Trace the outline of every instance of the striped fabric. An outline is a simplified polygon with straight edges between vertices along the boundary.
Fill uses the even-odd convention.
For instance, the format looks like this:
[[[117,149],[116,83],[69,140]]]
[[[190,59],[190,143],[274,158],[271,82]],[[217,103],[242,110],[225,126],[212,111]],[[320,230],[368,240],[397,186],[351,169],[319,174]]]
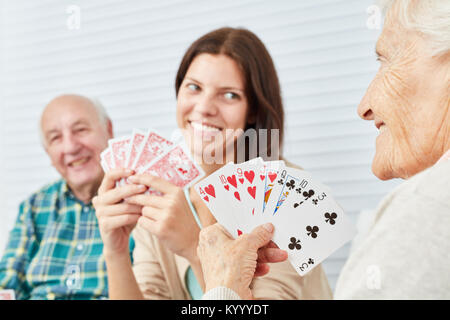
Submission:
[[[54,183],[46,186],[21,203],[18,217],[12,231],[0,265],[0,289],[15,289],[17,299],[98,299],[107,298],[108,293],[105,261],[102,254],[103,246],[94,209],[91,203],[87,205],[75,197],[64,180],[59,180]],[[130,241],[130,251],[133,247],[134,242]]]

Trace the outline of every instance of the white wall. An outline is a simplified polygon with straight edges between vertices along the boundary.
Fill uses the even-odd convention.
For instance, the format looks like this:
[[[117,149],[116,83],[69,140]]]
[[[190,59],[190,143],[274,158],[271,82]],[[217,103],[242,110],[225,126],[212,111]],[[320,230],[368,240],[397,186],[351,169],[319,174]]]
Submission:
[[[204,33],[221,26],[243,26],[255,32],[267,46],[274,59],[280,77],[286,111],[287,134],[284,147],[287,159],[302,166],[334,190],[335,196],[353,220],[361,210],[374,208],[379,201],[397,182],[380,182],[371,174],[370,165],[374,152],[375,126],[358,118],[356,108],[378,67],[374,55],[374,47],[379,31],[367,28],[367,7],[372,4],[372,0],[317,0],[313,1],[233,0],[223,1],[201,0],[94,0],[33,0],[2,0],[0,9],[2,13],[0,93],[0,193],[0,252],[5,245],[8,231],[15,219],[19,202],[42,185],[57,177],[39,143],[37,124],[42,107],[56,95],[69,92],[97,96],[105,105],[114,123],[116,136],[127,133],[134,127],[153,127],[168,136],[175,128],[175,106],[174,83],[175,73],[182,56],[190,43]],[[328,259],[324,265],[332,287],[350,249],[348,244]],[[80,30],[69,30],[67,22],[72,16],[65,11],[73,3],[81,9]]]

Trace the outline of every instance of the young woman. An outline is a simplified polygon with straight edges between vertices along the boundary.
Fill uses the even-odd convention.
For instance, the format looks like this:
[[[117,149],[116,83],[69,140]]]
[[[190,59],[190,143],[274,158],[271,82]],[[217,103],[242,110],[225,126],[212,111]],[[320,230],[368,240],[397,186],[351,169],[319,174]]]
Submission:
[[[183,190],[162,179],[147,175],[136,175],[128,170],[118,169],[106,174],[94,202],[104,243],[104,252],[107,265],[110,299],[193,299],[201,297],[204,284],[202,271],[197,254],[199,230],[216,222],[213,216],[193,189]],[[240,132],[250,129],[268,129],[279,129],[280,150],[283,137],[284,114],[278,78],[271,58],[263,43],[252,33],[246,29],[222,28],[204,35],[193,43],[184,55],[177,73],[175,87],[177,95],[177,122],[194,157],[208,176],[231,159],[236,159],[236,154],[245,143],[234,135],[229,140],[228,132]],[[331,299],[331,291],[322,268],[317,267],[305,277],[300,277],[287,261],[273,265],[266,276],[255,279],[252,284],[252,297],[259,299]],[[128,241],[132,229],[136,244],[132,265],[128,249]],[[115,181],[126,177],[134,184],[115,188]],[[149,187],[159,190],[164,196],[142,194]],[[215,155],[215,161],[201,161],[206,153]],[[268,150],[258,150],[270,155],[272,143],[269,139]]]

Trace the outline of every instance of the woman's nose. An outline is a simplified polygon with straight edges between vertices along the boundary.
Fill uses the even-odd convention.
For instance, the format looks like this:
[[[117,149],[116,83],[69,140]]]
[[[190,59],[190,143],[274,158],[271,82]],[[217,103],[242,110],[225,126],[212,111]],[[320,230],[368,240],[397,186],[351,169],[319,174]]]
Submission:
[[[358,104],[357,112],[360,117],[365,120],[372,120],[375,118],[374,117],[371,105],[371,96],[373,93],[372,84],[367,90],[359,105]]]
[[[374,119],[373,115],[373,111],[367,106],[361,106],[361,103],[358,107],[358,113],[361,118],[365,120],[372,120]]]
[[[196,102],[195,101],[194,110],[197,112],[205,116],[213,116],[217,114],[218,112],[218,107],[217,102],[213,94],[203,93],[205,94],[200,95]]]

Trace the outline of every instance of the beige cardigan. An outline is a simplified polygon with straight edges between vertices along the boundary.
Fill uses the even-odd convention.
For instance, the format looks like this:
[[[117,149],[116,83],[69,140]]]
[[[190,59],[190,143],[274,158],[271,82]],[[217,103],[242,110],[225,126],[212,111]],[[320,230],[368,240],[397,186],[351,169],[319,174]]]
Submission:
[[[436,164],[405,181],[386,196],[377,208],[375,220],[368,234],[364,240],[351,254],[342,270],[337,283],[335,293],[335,299],[450,299],[450,160]]]
[[[185,281],[189,263],[185,258],[176,255],[160,243],[158,239],[143,228],[138,226],[133,232],[136,245],[133,255],[134,261],[133,269],[138,284],[143,294],[146,299],[191,299]],[[269,273],[263,277],[255,278],[251,285],[254,299],[332,299],[332,292],[325,274],[320,264],[304,277],[300,277],[288,261],[281,263],[271,264]],[[287,166],[300,168],[290,163],[285,162]]]

